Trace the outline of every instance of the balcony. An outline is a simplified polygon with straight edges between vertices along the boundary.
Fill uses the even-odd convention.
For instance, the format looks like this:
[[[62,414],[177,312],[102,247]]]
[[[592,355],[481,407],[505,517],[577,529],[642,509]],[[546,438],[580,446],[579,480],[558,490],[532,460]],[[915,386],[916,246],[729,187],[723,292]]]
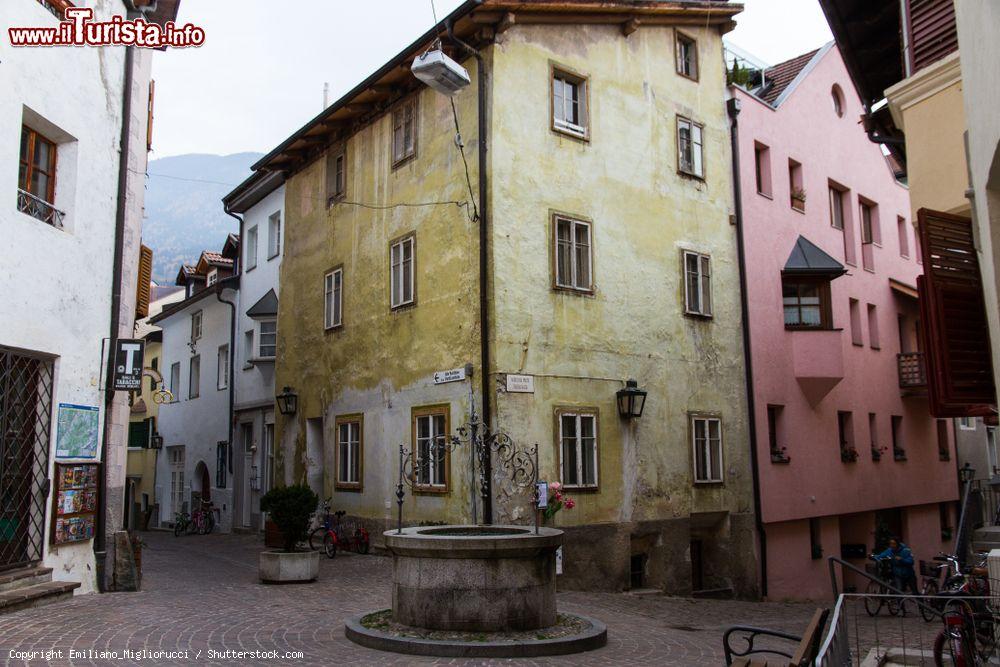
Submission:
[[[17,189],[17,210],[59,229],[63,228],[63,221],[65,213],[57,209],[51,204],[39,198],[24,190]]]
[[[925,355],[921,352],[897,354],[897,358],[899,381],[899,386],[902,391],[903,395],[920,395],[926,393],[927,385],[927,377]]]

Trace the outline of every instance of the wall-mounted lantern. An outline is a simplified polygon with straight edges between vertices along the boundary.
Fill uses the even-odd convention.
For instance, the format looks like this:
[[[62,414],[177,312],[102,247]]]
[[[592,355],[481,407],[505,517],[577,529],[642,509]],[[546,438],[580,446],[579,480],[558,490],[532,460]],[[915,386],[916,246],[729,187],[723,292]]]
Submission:
[[[277,395],[276,399],[280,413],[287,416],[296,414],[297,408],[297,400],[298,396],[290,387],[286,386],[283,389],[282,393]]]
[[[157,433],[151,436],[150,441],[150,448],[156,450],[161,450],[163,446],[163,436]]]
[[[964,483],[970,482],[974,479],[975,475],[975,470],[967,461],[964,466],[959,469],[959,473],[960,481]]]
[[[616,393],[619,414],[622,419],[632,419],[641,417],[644,408],[647,392],[638,388],[637,382],[633,379],[628,379],[625,387]]]

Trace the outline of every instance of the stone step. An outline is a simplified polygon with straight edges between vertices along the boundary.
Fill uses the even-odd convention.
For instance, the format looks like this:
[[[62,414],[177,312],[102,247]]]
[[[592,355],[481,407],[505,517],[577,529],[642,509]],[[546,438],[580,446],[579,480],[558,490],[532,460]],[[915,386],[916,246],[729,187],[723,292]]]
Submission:
[[[37,566],[33,566],[0,572],[0,593],[10,591],[51,581],[52,568]]]
[[[50,581],[6,592],[0,593],[0,614],[4,614],[34,607],[70,599],[73,595],[73,591],[81,586],[79,582],[72,582]]]

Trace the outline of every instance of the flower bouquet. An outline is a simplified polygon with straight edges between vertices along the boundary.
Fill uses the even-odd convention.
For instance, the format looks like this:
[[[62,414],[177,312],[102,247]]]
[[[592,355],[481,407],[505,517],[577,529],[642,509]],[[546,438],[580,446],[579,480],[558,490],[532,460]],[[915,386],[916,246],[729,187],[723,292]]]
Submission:
[[[544,516],[546,520],[550,520],[563,508],[570,510],[575,507],[575,501],[571,498],[563,493],[562,485],[558,482],[552,482],[547,486],[550,492],[544,512]]]

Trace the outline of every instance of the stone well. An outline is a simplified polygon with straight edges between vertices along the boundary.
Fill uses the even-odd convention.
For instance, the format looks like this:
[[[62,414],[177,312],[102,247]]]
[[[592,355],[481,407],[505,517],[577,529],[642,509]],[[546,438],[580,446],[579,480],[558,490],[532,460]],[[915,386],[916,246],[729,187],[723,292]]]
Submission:
[[[401,534],[395,530],[384,532],[386,547],[394,556],[392,606],[393,620],[398,623],[427,629],[490,632],[539,629],[556,624],[556,551],[562,543],[563,531],[542,527],[536,535],[533,528],[518,526],[438,526],[405,528]]]

